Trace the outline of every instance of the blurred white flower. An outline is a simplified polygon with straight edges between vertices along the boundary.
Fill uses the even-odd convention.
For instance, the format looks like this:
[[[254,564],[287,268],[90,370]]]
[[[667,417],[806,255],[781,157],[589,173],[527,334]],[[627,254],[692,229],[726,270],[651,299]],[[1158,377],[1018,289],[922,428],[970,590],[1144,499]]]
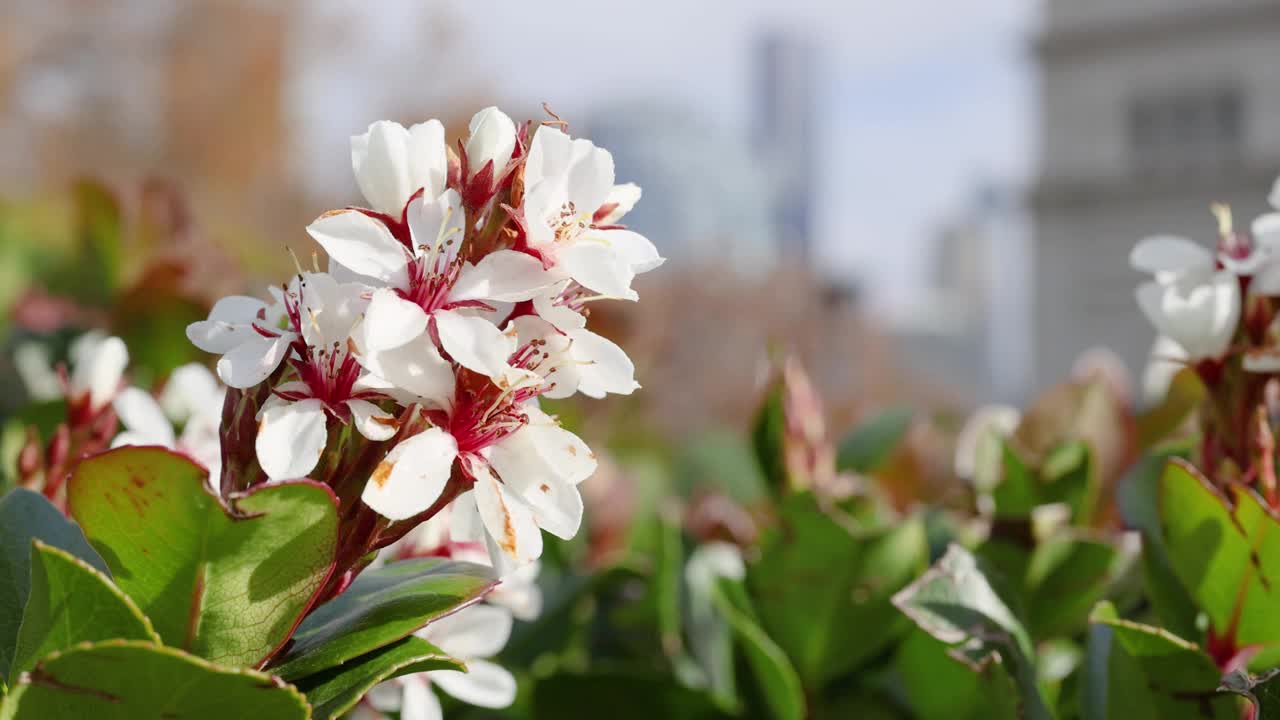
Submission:
[[[1160,403],[1164,399],[1173,380],[1179,371],[1187,366],[1187,353],[1176,341],[1164,336],[1158,336],[1150,351],[1147,364],[1142,375],[1142,390],[1144,403],[1150,406]]]
[[[219,429],[225,388],[220,387],[208,369],[196,363],[175,368],[164,389],[159,402],[148,393],[136,387],[124,388],[115,399],[113,405],[124,430],[112,441],[112,448],[126,445],[159,446],[170,448],[191,457],[209,470],[211,480],[216,482],[221,470],[221,451]],[[175,433],[174,423],[182,423],[182,433]]]
[[[982,406],[970,416],[957,436],[954,454],[954,471],[958,477],[968,480],[973,480],[977,474],[980,463],[988,461],[987,455],[992,451],[992,441],[1009,437],[1016,429],[1021,421],[1021,413],[1018,408],[997,404]]]
[[[98,412],[110,404],[122,386],[124,371],[129,361],[129,354],[124,342],[118,337],[109,337],[99,331],[91,331],[82,335],[73,342],[69,351],[72,366],[67,388],[67,396],[70,406],[86,407],[91,414]]]
[[[1135,292],[1139,306],[1159,333],[1178,343],[1193,361],[1220,357],[1226,352],[1235,333],[1241,310],[1240,280],[1230,270],[1215,270],[1213,256],[1206,250],[1183,238],[1162,236],[1144,239],[1131,252],[1131,263],[1135,269],[1153,273],[1156,280],[1142,284]]]
[[[25,341],[18,344],[13,351],[13,362],[17,373],[29,398],[35,401],[50,401],[63,397],[63,387],[51,362],[50,354],[43,344],[33,341]]]

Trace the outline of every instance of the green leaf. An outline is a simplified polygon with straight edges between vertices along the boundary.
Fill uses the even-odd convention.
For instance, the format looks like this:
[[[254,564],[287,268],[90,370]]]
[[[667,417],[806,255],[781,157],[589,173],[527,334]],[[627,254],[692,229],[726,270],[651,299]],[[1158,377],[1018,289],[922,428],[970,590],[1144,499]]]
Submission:
[[[798,676],[786,655],[764,632],[749,614],[741,609],[738,604],[746,600],[740,584],[728,579],[722,579],[714,587],[712,597],[718,610],[727,620],[753,674],[773,718],[780,720],[802,720],[805,716],[805,695]],[[736,601],[731,598],[729,588],[737,588]]]
[[[1091,607],[1107,595],[1113,583],[1129,565],[1129,559],[1108,542],[1064,534],[1046,540],[1038,545],[1032,554],[1026,577],[1028,590],[1028,625],[1033,637],[1072,636],[1086,625]]]
[[[342,594],[314,610],[297,629],[292,642],[271,669],[285,679],[294,680],[338,665],[404,638],[433,620],[477,600],[495,584],[491,569],[480,565],[435,558],[422,558],[398,562],[362,572]]]
[[[1253,645],[1262,649],[1254,661],[1263,667],[1270,665],[1280,647],[1280,620],[1275,613],[1280,601],[1280,523],[1251,490],[1234,486],[1229,499],[1185,461],[1174,459],[1167,465],[1162,480],[1161,513],[1169,556],[1176,575],[1209,619],[1212,632],[1238,649]]]
[[[1218,690],[1243,696],[1249,699],[1256,709],[1253,720],[1280,720],[1280,669],[1273,669],[1257,675],[1251,675],[1245,671],[1236,670],[1224,676]]]
[[[285,641],[332,571],[337,533],[336,499],[325,486],[304,481],[272,484],[230,497],[227,507],[207,488],[204,469],[183,456],[159,448],[121,447],[81,462],[68,484],[68,507],[110,566],[117,585],[139,604],[166,643],[225,665],[256,666]]]
[[[1177,448],[1145,455],[1128,477],[1123,480],[1117,490],[1117,502],[1126,525],[1139,531],[1142,536],[1142,570],[1147,599],[1153,607],[1162,627],[1181,637],[1190,638],[1197,637],[1200,632],[1196,624],[1198,610],[1188,591],[1177,578],[1164,539],[1164,532],[1160,517],[1160,500],[1162,475],[1170,457],[1185,457]]]
[[[32,550],[31,583],[29,599],[23,617],[9,679],[11,685],[19,673],[30,669],[43,657],[82,642],[114,639],[141,640],[159,643],[160,639],[138,607],[100,572],[66,551],[48,545],[36,540]]]
[[[770,530],[762,540],[760,560],[748,568],[747,581],[765,632],[786,652],[808,689],[816,689],[885,650],[908,626],[890,603],[890,597],[919,573],[927,561],[927,542],[922,521],[916,517],[901,522],[897,527],[855,533],[818,507],[813,495],[803,494],[788,498],[780,510],[782,527]]]
[[[636,671],[598,671],[584,674],[571,673],[559,674],[540,680],[533,690],[532,716],[533,720],[561,720],[565,718],[582,717],[585,709],[600,709],[612,720],[724,720],[731,717],[719,709],[707,694],[680,685],[671,677]]]
[[[1140,414],[1136,420],[1139,448],[1150,448],[1181,427],[1193,411],[1199,407],[1206,394],[1206,390],[1194,368],[1186,367],[1179,371],[1172,379],[1165,397],[1160,404]]]
[[[780,376],[768,388],[760,408],[757,412],[752,429],[752,446],[768,487],[776,494],[782,494],[791,489],[789,481],[785,457],[786,416],[784,403],[785,383]]]
[[[900,646],[895,656],[894,667],[902,680],[906,698],[918,720],[1015,720],[1017,716],[1016,692],[1003,663],[988,663],[979,670],[968,666],[949,652],[948,646],[921,630],[915,628]]]
[[[1201,720],[1232,720],[1239,717],[1231,698],[1216,694],[1220,674],[1214,662],[1195,645],[1161,629],[1117,618],[1114,608],[1104,602],[1092,613],[1089,635],[1088,660],[1082,695],[1084,717],[1100,720]]]
[[[1008,664],[1009,670],[1017,685],[1021,703],[1020,716],[1032,720],[1050,720],[1051,716],[1039,692],[1036,673],[1032,660],[1034,653],[1027,630],[995,590],[972,555],[961,546],[953,544],[938,562],[914,582],[894,596],[893,603],[923,630],[942,642],[954,646],[961,646],[970,666],[980,667],[999,657]]]
[[[912,423],[914,411],[904,408],[895,408],[883,412],[860,425],[845,436],[840,443],[837,456],[837,467],[841,470],[849,470],[862,473],[872,473],[881,467],[901,443]]]
[[[1019,518],[1028,516],[1039,503],[1035,474],[1009,442],[1001,441],[1001,469],[999,481],[992,491],[995,515],[999,518]]]
[[[24,489],[16,489],[0,500],[0,680],[9,676],[15,646],[24,609],[27,603],[31,575],[32,543],[37,539],[49,545],[66,550],[98,569],[105,571],[107,566],[86,540],[81,531],[40,494]]]
[[[223,668],[175,649],[138,641],[113,640],[99,643],[86,643],[44,658],[32,671],[25,673],[0,708],[0,720],[56,720],[76,718],[99,720],[225,720],[229,718],[269,718],[273,720],[306,720],[311,716],[302,693],[268,675],[250,670]]]
[[[302,678],[295,684],[307,697],[315,720],[327,720],[338,717],[349,710],[375,685],[398,676],[436,670],[450,670],[465,671],[465,666],[422,638],[411,635],[384,647],[319,673]]]

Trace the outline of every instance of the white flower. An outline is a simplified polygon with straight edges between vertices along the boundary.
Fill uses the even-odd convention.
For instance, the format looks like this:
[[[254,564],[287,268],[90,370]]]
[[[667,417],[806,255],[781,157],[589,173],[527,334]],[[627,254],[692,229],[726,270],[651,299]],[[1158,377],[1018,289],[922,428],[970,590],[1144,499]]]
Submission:
[[[366,695],[365,701],[379,712],[398,712],[403,720],[441,720],[443,716],[439,701],[432,691],[433,685],[455,698],[467,704],[494,709],[508,708],[515,700],[517,689],[515,678],[504,668],[488,660],[500,652],[509,639],[513,623],[511,611],[491,605],[475,605],[434,621],[416,633],[450,655],[464,662],[468,672],[438,670],[400,677],[392,682],[379,685]]]
[[[149,393],[135,387],[126,388],[119,393],[113,404],[124,430],[112,441],[112,447],[127,445],[162,446],[186,454],[209,470],[211,481],[219,477],[221,468],[220,425],[224,388],[219,387],[212,374],[203,366],[191,364],[178,367],[171,375],[158,403]],[[183,423],[181,435],[175,433],[173,422]]]
[[[288,354],[292,343],[298,339],[296,307],[290,299],[296,291],[296,278],[292,290],[270,289],[274,299],[270,305],[256,298],[244,296],[227,296],[215,303],[207,320],[195,322],[187,327],[187,338],[203,351],[222,355],[217,364],[217,375],[227,386],[244,389],[261,383],[275,371]]]
[[[28,397],[37,402],[55,400],[63,397],[64,390],[57,373],[52,366],[49,352],[44,345],[34,341],[25,341],[18,344],[13,351],[13,363],[16,371],[26,390]]]
[[[366,133],[351,138],[352,165],[358,186],[373,210],[399,220],[410,197],[421,189],[426,196],[433,198],[443,191],[448,167],[443,125],[435,119],[406,128],[397,123],[381,120],[370,125]]]
[[[484,169],[486,165],[492,164],[491,177],[495,180],[502,176],[504,170],[511,161],[516,142],[516,130],[514,122],[506,115],[495,107],[489,107],[475,114],[471,120],[469,127],[470,136],[465,146],[469,176],[473,177]]]
[[[1257,274],[1251,287],[1257,293],[1270,296],[1280,295],[1280,178],[1278,178],[1268,200],[1276,211],[1264,214],[1255,219],[1251,227],[1254,245],[1262,248],[1270,261],[1266,267]]]
[[[601,226],[613,225],[619,222],[625,215],[631,211],[640,199],[642,194],[641,188],[633,183],[624,183],[626,184],[615,185],[610,191],[604,204],[595,212],[594,223]]]
[[[604,211],[607,217],[628,198],[615,194],[613,158],[608,152],[583,139],[573,140],[556,128],[542,125],[535,134],[525,166],[525,193],[523,220],[529,249],[538,254],[546,266],[596,292],[606,296],[634,300],[638,298],[631,286],[634,275],[659,267],[663,261],[650,241],[635,232],[604,226],[595,220],[596,214],[614,198],[613,208]]]
[[[554,399],[568,397],[579,391],[590,397],[603,398],[607,393],[630,394],[641,386],[634,380],[634,365],[619,346],[585,328],[585,318],[575,312],[569,314],[583,320],[583,325],[559,328],[541,317],[533,315],[520,316],[512,321],[510,331],[516,332],[521,348],[513,364],[528,361],[528,366],[549,382],[544,396]]]
[[[1143,400],[1146,405],[1153,406],[1163,401],[1177,373],[1187,366],[1187,353],[1176,341],[1164,336],[1158,336],[1149,352],[1147,364],[1143,371],[1141,380]],[[1244,361],[1247,370],[1249,362],[1247,355]]]
[[[1138,304],[1159,333],[1170,338],[1184,348],[1192,361],[1220,357],[1226,352],[1235,333],[1241,310],[1240,282],[1230,270],[1214,270],[1213,255],[1186,239],[1164,236],[1144,240],[1135,247],[1131,255],[1131,264],[1137,269],[1154,273],[1157,279],[1140,285],[1136,293]]]
[[[985,454],[992,451],[991,440],[1006,438],[1013,434],[1021,420],[1021,413],[1017,408],[998,404],[982,406],[968,418],[957,437],[955,447],[953,465],[956,475],[961,478],[971,480],[975,478],[980,462],[986,460]],[[993,449],[998,453],[998,445]]]
[[[290,361],[298,379],[280,384],[258,413],[259,428],[255,445],[259,464],[270,479],[279,480],[305,477],[314,468],[327,442],[328,417],[343,423],[351,422],[364,437],[377,441],[389,439],[397,430],[395,418],[373,402],[384,397],[376,385],[365,384],[366,375],[349,350],[349,337],[365,305],[362,286],[355,283],[339,283],[326,273],[307,273],[299,281],[296,301],[301,319],[301,335],[306,347],[305,354]]]
[[[416,198],[406,209],[413,250],[399,243],[384,224],[356,210],[339,211],[321,216],[307,230],[338,263],[379,283],[355,340],[362,356],[375,364],[385,363],[378,355],[402,346],[424,333],[430,325],[444,350],[462,366],[491,377],[499,377],[512,348],[492,322],[467,311],[472,308],[488,308],[486,301],[511,302],[528,299],[554,280],[536,258],[524,253],[504,249],[487,254],[475,265],[461,259],[464,217],[458,194],[451,189],[435,199]]]
[[[432,507],[456,472],[471,484],[471,489],[453,502],[452,530],[455,541],[485,542],[501,574],[540,556],[542,548],[541,528],[564,539],[572,538],[580,526],[583,506],[577,485],[594,472],[597,460],[586,445],[526,399],[536,396],[543,381],[535,374],[527,372],[525,384],[501,388],[484,377],[460,371],[452,397],[439,396],[425,400],[433,409],[426,413],[435,426],[399,443],[378,466],[362,493],[363,502],[390,520],[405,520]]]
[[[89,414],[95,414],[110,404],[121,387],[124,372],[129,360],[128,349],[119,337],[109,337],[99,331],[92,331],[82,335],[73,342],[69,350],[72,369],[68,382],[67,398],[70,405],[87,408]]]

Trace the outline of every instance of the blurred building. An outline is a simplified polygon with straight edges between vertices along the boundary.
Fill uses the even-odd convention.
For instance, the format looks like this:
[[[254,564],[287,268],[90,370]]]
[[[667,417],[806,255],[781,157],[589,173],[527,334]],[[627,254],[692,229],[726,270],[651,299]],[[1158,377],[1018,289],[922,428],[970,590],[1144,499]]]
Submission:
[[[1020,192],[1008,187],[990,185],[980,188],[967,208],[943,227],[934,244],[925,286],[914,294],[915,301],[889,316],[889,329],[893,341],[910,370],[927,377],[943,378],[969,403],[993,401],[1020,403],[1028,397],[1032,378],[1030,330],[1031,300],[1029,230]]]
[[[624,222],[642,231],[672,263],[682,266],[704,265],[758,276],[775,268],[778,252],[771,212],[774,196],[763,161],[743,142],[706,123],[687,111],[661,103],[636,102],[597,110],[590,118],[587,136],[613,153],[618,182],[635,182],[643,188],[643,199]]]
[[[755,50],[753,88],[755,99],[753,146],[765,161],[773,188],[771,215],[780,242],[783,257],[789,261],[807,263],[812,253],[813,200],[817,190],[814,140],[817,74],[817,47],[804,35],[793,32],[772,31],[760,36]]]
[[[1134,371],[1143,367],[1154,335],[1137,308],[1133,293],[1142,277],[1128,266],[1128,251],[1142,236],[1174,232],[1211,244],[1217,231],[1208,206],[1213,201],[1230,202],[1244,221],[1265,210],[1265,196],[1280,167],[1280,0],[1048,0],[1044,32],[1039,39],[1041,152],[1039,181],[1032,195],[1036,248],[1036,381],[1042,385],[1066,375],[1078,353],[1097,344],[1112,347]]]

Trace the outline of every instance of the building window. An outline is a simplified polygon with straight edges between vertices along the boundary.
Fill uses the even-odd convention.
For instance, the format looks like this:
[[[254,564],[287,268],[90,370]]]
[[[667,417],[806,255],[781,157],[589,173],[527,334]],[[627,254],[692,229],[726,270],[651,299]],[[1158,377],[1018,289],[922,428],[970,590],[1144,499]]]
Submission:
[[[1240,93],[1233,89],[1218,89],[1213,91],[1191,92],[1163,96],[1138,98],[1130,108],[1129,127],[1133,166],[1138,175],[1155,178],[1178,178],[1190,173],[1219,172],[1237,165],[1243,140],[1243,111]]]

